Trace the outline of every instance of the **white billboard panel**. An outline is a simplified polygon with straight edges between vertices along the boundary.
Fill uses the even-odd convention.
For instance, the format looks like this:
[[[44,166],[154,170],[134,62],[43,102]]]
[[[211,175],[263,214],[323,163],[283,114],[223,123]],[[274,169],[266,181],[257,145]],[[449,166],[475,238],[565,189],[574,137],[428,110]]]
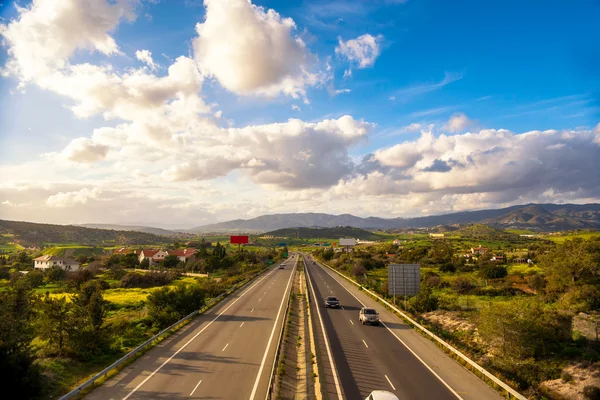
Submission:
[[[402,296],[406,295],[410,296],[419,293],[420,285],[420,264],[390,264],[388,267],[388,295]]]
[[[356,244],[356,240],[352,238],[348,239],[349,238],[341,238],[339,242],[339,245],[342,246],[355,246]]]

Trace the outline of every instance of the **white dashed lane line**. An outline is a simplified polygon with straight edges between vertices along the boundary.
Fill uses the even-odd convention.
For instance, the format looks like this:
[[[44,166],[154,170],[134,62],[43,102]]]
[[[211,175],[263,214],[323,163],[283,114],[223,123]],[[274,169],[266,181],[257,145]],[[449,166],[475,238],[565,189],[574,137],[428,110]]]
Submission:
[[[191,397],[196,390],[202,381],[201,379],[197,384],[193,390],[190,394]]]
[[[394,391],[395,389],[396,391],[396,389],[390,380],[387,375],[384,375],[388,382]]]
[[[366,342],[365,341],[364,339],[363,341],[364,345],[368,348],[368,346]]]
[[[242,322],[240,326],[241,328],[243,326],[245,322]]]
[[[228,342],[222,350],[223,353],[227,347],[228,347],[229,343]]]

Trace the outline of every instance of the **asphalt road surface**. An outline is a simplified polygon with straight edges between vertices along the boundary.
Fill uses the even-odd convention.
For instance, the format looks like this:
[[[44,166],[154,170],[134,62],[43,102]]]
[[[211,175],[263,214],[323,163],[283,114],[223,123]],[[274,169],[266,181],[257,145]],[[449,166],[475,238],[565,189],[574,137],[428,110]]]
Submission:
[[[291,289],[291,282],[297,259],[293,257],[287,261],[284,269],[275,268],[268,271],[209,311],[196,318],[192,322],[170,337],[88,395],[86,399],[191,399],[264,399],[267,392],[280,332],[284,319],[285,306]]]
[[[311,286],[312,308],[319,307],[318,312],[313,312],[317,341],[322,364],[326,395],[328,399],[365,399],[372,390],[389,390],[403,400],[422,399],[481,399],[498,400],[503,398],[474,375],[449,357],[433,344],[421,336],[394,315],[339,276],[305,256]],[[378,326],[362,325],[359,321],[359,310],[363,305],[374,308],[379,312],[382,323]],[[328,296],[336,296],[340,301],[341,309],[324,308],[324,299]]]

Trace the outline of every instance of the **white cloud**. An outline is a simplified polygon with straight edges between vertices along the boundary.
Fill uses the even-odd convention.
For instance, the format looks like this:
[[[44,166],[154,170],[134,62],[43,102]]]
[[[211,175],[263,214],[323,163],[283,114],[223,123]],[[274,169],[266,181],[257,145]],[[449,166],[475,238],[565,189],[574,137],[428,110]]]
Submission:
[[[396,99],[396,97],[392,95],[393,96],[389,96],[388,100],[393,101],[397,100]]]
[[[98,188],[89,189],[85,188],[78,191],[66,192],[60,192],[47,198],[46,204],[51,207],[60,207],[58,208],[68,207],[79,204],[85,204],[91,199],[96,199],[101,192]]]
[[[249,0],[205,0],[206,12],[205,22],[196,24],[198,36],[193,43],[195,59],[203,73],[216,78],[223,87],[239,95],[250,95],[257,94],[272,97],[281,93],[296,98],[306,98],[306,88],[322,84],[326,78],[324,74],[318,71],[314,71],[316,59],[307,49],[302,39],[295,35],[296,26],[292,18],[283,18],[276,11],[253,5]]]
[[[292,110],[297,111],[301,111],[301,109],[298,105],[294,104],[292,104],[291,107]]]
[[[111,55],[119,54],[120,50],[111,34],[122,19],[134,20],[133,8],[137,1],[133,0],[104,1],[56,0],[36,0],[30,6],[22,8],[18,7],[18,17],[0,30],[8,46],[9,59],[6,66],[10,74],[16,76],[24,83],[34,81],[49,74],[53,71],[67,66],[69,57],[78,49],[85,49]]]
[[[380,43],[383,38],[382,35],[373,36],[369,34],[365,34],[356,38],[344,42],[341,38],[338,38],[338,45],[335,49],[335,53],[345,58],[359,67],[357,68],[363,68],[372,67],[380,53]],[[344,73],[344,77],[346,77],[347,73]]]
[[[475,123],[469,119],[465,114],[461,113],[457,113],[452,115],[447,123],[444,127],[447,131],[452,132],[462,132],[466,129]]]
[[[334,94],[336,95],[340,94],[349,93],[351,92],[351,89],[350,89],[344,88],[346,89],[338,89],[334,90]]]
[[[67,147],[63,151],[63,155],[69,160],[81,163],[93,163],[105,159],[109,150],[109,146],[93,142],[91,139],[81,137],[71,141]]]
[[[135,54],[137,59],[145,63],[149,67],[153,70],[156,70],[159,66],[160,65],[156,64],[152,58],[152,53],[148,50],[137,50]]]

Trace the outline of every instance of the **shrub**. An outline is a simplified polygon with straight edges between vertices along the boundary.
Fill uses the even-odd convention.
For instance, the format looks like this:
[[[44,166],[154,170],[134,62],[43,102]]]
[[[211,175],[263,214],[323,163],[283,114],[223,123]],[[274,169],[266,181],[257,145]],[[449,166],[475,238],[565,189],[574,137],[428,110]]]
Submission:
[[[465,294],[469,292],[476,287],[475,286],[469,279],[462,277],[460,277],[454,281],[452,285],[453,290],[457,293],[460,294]]]
[[[536,274],[537,275],[532,275],[527,278],[527,283],[529,287],[530,288],[536,292],[537,292],[544,289],[546,285],[546,281],[544,277]]]
[[[441,272],[448,272],[453,273],[455,272],[457,268],[456,265],[450,262],[440,265],[439,270]]]
[[[106,271],[106,276],[110,279],[115,279],[119,280],[128,273],[126,271],[118,266],[113,266]]]
[[[361,264],[358,263],[353,267],[352,272],[353,276],[358,277],[362,277],[367,271],[365,267]]]
[[[482,277],[486,279],[500,279],[506,277],[508,273],[506,266],[489,263],[487,263],[481,266],[479,273]]]
[[[180,276],[175,272],[170,271],[168,272],[151,272],[143,274],[137,273],[129,273],[122,277],[120,281],[120,286],[123,288],[147,288],[168,285]]]
[[[583,393],[585,398],[589,400],[600,400],[600,388],[596,386],[593,386],[589,385],[584,387]]]
[[[417,295],[410,299],[410,304],[415,311],[420,312],[427,312],[436,310],[438,307],[438,298],[434,295],[432,290],[429,286],[425,285],[421,285],[421,290]]]
[[[67,274],[67,272],[63,269],[59,267],[51,267],[45,271],[45,278],[47,282],[52,283],[56,283],[62,281],[66,278]]]
[[[600,307],[600,289],[595,285],[583,285],[572,288],[560,298],[559,304],[564,308],[571,309],[581,312],[587,312],[599,309]]]
[[[67,275],[68,284],[78,289],[86,282],[94,278],[95,276],[93,271],[89,269],[85,268],[74,272],[68,272]]]
[[[170,325],[196,310],[198,310],[204,305],[205,299],[205,293],[198,285],[180,285],[173,289],[166,287],[153,291],[148,297],[148,312],[155,325],[160,328],[164,328]]]
[[[44,284],[44,274],[42,271],[38,270],[33,270],[31,271],[25,275],[25,279],[30,288],[36,288]]]
[[[432,272],[429,272],[424,276],[423,281],[427,286],[434,287],[439,287],[442,283],[441,279],[439,275]]]
[[[563,371],[561,375],[561,378],[563,382],[567,383],[573,381],[573,377],[569,372],[565,371]]]

